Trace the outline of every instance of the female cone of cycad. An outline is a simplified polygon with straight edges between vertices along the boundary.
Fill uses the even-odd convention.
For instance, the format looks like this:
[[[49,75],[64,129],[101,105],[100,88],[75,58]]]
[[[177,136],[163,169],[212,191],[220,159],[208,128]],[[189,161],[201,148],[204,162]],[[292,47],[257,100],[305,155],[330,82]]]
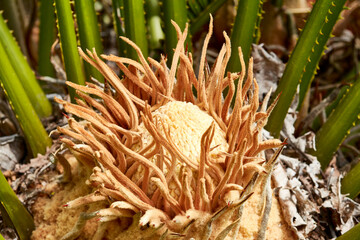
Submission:
[[[278,140],[263,140],[261,132],[274,105],[266,109],[268,95],[259,110],[258,86],[252,75],[252,59],[250,59],[246,80],[244,71],[240,73],[225,73],[231,50],[229,37],[224,33],[226,41],[211,71],[205,70],[205,55],[212,29],[212,19],[204,44],[197,78],[192,67],[192,54],[183,50],[188,28],[182,33],[175,23],[179,39],[170,69],[168,69],[164,58],[159,62],[149,58],[145,60],[139,48],[128,39],[122,38],[137,51],[140,63],[130,59],[103,55],[103,59],[115,62],[125,76],[121,80],[94,52],[80,53],[83,58],[102,73],[107,81],[104,88],[88,82],[85,87],[68,82],[81,98],[75,104],[56,99],[66,111],[84,120],[79,122],[69,117],[67,127],[59,127],[57,131],[67,136],[61,139],[64,148],[56,154],[64,167],[64,176],[72,180],[65,185],[56,186],[56,193],[51,199],[39,198],[33,209],[37,226],[31,239],[171,239],[175,237],[182,239],[294,239],[294,235],[282,217],[277,199],[271,196],[270,173],[283,144]],[[278,148],[273,158],[265,160],[264,150]],[[239,56],[243,70],[245,65],[239,48]],[[225,99],[222,94],[225,87],[229,89]],[[237,78],[238,82],[236,94],[234,82]],[[234,97],[234,108],[229,108]]]

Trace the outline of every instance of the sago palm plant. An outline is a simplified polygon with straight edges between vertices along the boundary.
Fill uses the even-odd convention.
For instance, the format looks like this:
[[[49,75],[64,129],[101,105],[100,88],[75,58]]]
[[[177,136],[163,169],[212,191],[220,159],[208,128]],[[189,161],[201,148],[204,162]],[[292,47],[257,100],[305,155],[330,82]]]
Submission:
[[[211,17],[208,13],[213,13],[226,1],[168,1],[112,0],[113,18],[118,41],[118,57],[111,55],[99,55],[103,50],[93,0],[75,0],[72,8],[69,0],[54,0],[54,6],[43,0],[40,5],[39,74],[55,76],[49,60],[52,35],[55,12],[63,62],[71,101],[56,99],[72,117],[68,118],[68,127],[59,127],[57,131],[64,135],[62,148],[55,154],[64,168],[63,181],[74,180],[50,200],[39,199],[34,210],[37,226],[32,239],[49,237],[67,239],[127,239],[169,239],[175,237],[202,239],[270,239],[290,239],[296,237],[281,215],[277,198],[272,194],[271,179],[272,169],[284,145],[283,141],[263,139],[263,127],[275,136],[279,136],[285,116],[299,86],[300,89],[300,107],[308,90],[327,42],[345,4],[345,0],[317,0],[288,62],[275,94],[269,93],[260,105],[258,97],[258,83],[253,77],[253,62],[250,57],[251,45],[259,40],[263,1],[259,0],[240,0],[231,36],[223,35],[226,40],[211,70],[207,67],[206,54],[212,30],[212,20],[202,48],[198,74],[194,71],[191,39]],[[51,109],[29,66],[23,58],[2,17],[0,21],[0,79],[17,116],[33,155],[44,152],[50,142],[39,118],[50,115]],[[360,112],[358,81],[351,85],[326,122],[317,133],[316,150],[311,153],[316,156],[325,169]],[[355,197],[360,192],[360,187],[352,183],[358,174],[358,165],[343,181],[343,192]],[[121,78],[103,60],[117,64]],[[148,57],[157,55],[164,45],[167,53],[156,60]],[[21,239],[27,239],[28,233],[14,225]],[[264,150],[278,148],[272,157],[265,158]],[[3,205],[12,204],[0,195]],[[16,222],[15,217],[10,217],[10,221]],[[59,225],[47,224],[47,220]],[[173,19],[179,24],[170,24]]]
[[[51,235],[55,238],[73,239],[81,235],[86,220],[97,217],[100,222],[96,231],[85,232],[86,238],[135,239],[169,239],[173,236],[200,239],[216,238],[221,239],[231,236],[240,239],[264,238],[268,224],[267,234],[276,234],[278,240],[292,238],[292,233],[281,218],[278,207],[269,212],[271,204],[278,204],[276,198],[267,198],[264,192],[271,191],[269,175],[284,144],[279,140],[262,140],[261,132],[273,107],[266,108],[266,102],[258,113],[258,85],[253,78],[251,59],[246,80],[244,70],[241,75],[228,73],[227,77],[223,77],[231,53],[230,41],[226,34],[227,43],[223,46],[212,72],[205,74],[205,55],[212,28],[210,21],[210,31],[204,44],[199,76],[195,75],[192,65],[192,56],[184,50],[187,28],[182,33],[176,24],[179,40],[173,56],[172,67],[168,69],[164,58],[159,62],[149,59],[156,70],[152,70],[138,47],[126,38],[122,38],[137,51],[140,64],[128,58],[101,55],[103,59],[115,62],[124,73],[124,79],[120,80],[95,52],[80,52],[84,59],[99,70],[116,92],[111,94],[93,84],[85,86],[69,83],[85,101],[79,100],[75,104],[56,99],[67,112],[84,119],[87,123],[68,118],[69,128],[58,127],[59,132],[70,137],[60,139],[81,163],[81,171],[92,174],[86,176],[90,189],[78,180],[73,189],[88,188],[88,194],[67,202],[65,207],[82,212],[76,224],[70,221],[62,223],[63,227],[54,231],[54,227],[43,222],[32,235],[35,240]],[[272,148],[279,148],[272,158],[265,162],[263,151]],[[221,91],[228,86],[232,89],[225,100],[221,101]],[[83,212],[82,204],[98,205],[90,212]],[[98,102],[84,94],[91,94],[102,98],[103,105]],[[54,217],[54,208],[44,213],[45,219]],[[239,78],[237,95],[234,95],[234,80]],[[72,198],[73,192],[64,191],[62,198]],[[236,98],[233,110],[229,115],[229,108],[232,98]],[[122,228],[120,232],[110,230],[116,223]],[[61,222],[64,217],[61,213],[56,219]],[[240,59],[245,70],[245,64],[240,51]],[[196,89],[197,97],[193,96],[192,88]],[[260,226],[248,227],[246,223]],[[44,208],[43,203],[35,208]],[[251,215],[252,221],[246,220]]]

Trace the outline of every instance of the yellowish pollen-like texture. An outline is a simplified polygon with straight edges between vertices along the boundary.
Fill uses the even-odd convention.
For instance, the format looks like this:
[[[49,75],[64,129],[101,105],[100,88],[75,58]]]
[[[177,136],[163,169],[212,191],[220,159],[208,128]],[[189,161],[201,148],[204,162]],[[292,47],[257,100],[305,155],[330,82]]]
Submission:
[[[88,194],[91,192],[91,188],[84,183],[88,177],[83,168],[76,165],[74,170],[76,170],[72,181],[66,185],[61,185],[56,180],[47,185],[44,191],[48,195],[40,196],[32,207],[36,228],[32,234],[31,239],[34,240],[55,240],[60,239],[74,227],[81,212],[90,212],[107,207],[104,202],[92,204],[87,206],[82,206],[72,209],[63,208],[63,205],[74,199]],[[92,239],[92,237],[95,233],[98,225],[96,219],[87,220],[82,233],[77,239],[81,240]]]
[[[165,129],[170,131],[171,138],[175,144],[182,152],[186,156],[193,161],[198,163],[200,158],[201,144],[201,138],[205,131],[210,127],[211,123],[215,121],[210,115],[200,109],[199,107],[189,103],[177,101],[173,101],[161,107],[155,111],[153,113],[154,120],[162,121],[165,125]],[[211,153],[217,162],[223,162],[225,158],[219,158],[215,156],[222,152],[226,152],[228,149],[228,145],[225,139],[225,134],[216,123],[215,126],[215,134],[210,148],[217,146]],[[142,138],[145,144],[150,142],[152,138],[148,132],[141,123],[140,128],[144,128]],[[161,132],[163,133],[163,127],[160,125]]]
[[[163,123],[166,131],[170,130],[171,139],[179,150],[194,163],[199,163],[200,159],[201,145],[201,137],[210,126],[213,121],[215,124],[215,132],[213,140],[211,143],[210,147],[214,148],[210,153],[212,160],[219,163],[224,162],[225,158],[222,153],[226,152],[228,149],[228,144],[225,138],[225,134],[212,117],[197,106],[191,103],[176,101],[172,101],[161,107],[152,113],[154,121],[158,123],[158,128],[163,136],[165,136],[161,122]],[[143,123],[141,123],[139,129],[144,147],[151,143],[153,139],[151,135],[145,127]],[[169,188],[170,192],[173,197],[177,198],[180,193],[174,182],[169,182]],[[143,175],[144,168],[140,167],[133,177],[132,180],[136,183]],[[181,166],[181,163],[177,159],[175,173],[179,174]],[[155,191],[155,186],[150,183],[150,192]],[[170,154],[165,150],[165,155],[170,158]],[[152,158],[151,161],[156,162],[156,158]],[[165,165],[164,172],[167,173],[167,169]],[[133,148],[138,149],[138,145]]]
[[[261,207],[259,207],[259,200],[261,197],[260,187],[257,187],[253,195],[245,202],[244,206],[244,210],[237,239],[242,239],[247,240],[256,239],[257,237],[260,224],[262,218]],[[272,196],[272,201],[268,224],[266,230],[265,240],[289,240],[298,239],[294,233],[285,221],[283,217],[281,212],[281,208],[278,200],[273,193]]]

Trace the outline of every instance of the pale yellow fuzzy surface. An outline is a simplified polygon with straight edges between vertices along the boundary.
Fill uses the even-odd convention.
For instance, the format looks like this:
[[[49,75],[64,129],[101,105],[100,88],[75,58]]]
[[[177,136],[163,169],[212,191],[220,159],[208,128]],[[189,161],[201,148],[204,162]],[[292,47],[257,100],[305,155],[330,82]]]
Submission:
[[[170,130],[171,137],[175,144],[188,158],[199,162],[201,147],[201,138],[204,133],[210,126],[214,119],[207,113],[203,111],[197,106],[190,103],[177,101],[173,101],[161,107],[153,113],[154,119],[161,119],[165,124],[165,128]],[[219,126],[215,123],[215,134],[210,146],[212,148],[218,146],[210,153],[214,156],[219,153],[226,152],[228,148],[228,144],[225,139],[225,133],[221,131]],[[224,158],[218,160],[218,157],[214,157],[214,160],[221,162]]]
[[[245,204],[243,215],[241,221],[240,229],[239,234],[237,239],[246,239],[250,240],[252,239],[256,239],[261,219],[260,211],[258,207],[260,196],[259,188],[257,188],[254,193],[250,198]],[[288,240],[297,239],[296,235],[293,232],[285,221],[282,215],[281,207],[277,198],[272,194],[272,202],[269,220],[266,231],[265,239],[272,240]]]
[[[162,134],[164,134],[164,130],[160,122],[161,121],[164,123],[165,129],[170,131],[170,135],[172,140],[175,144],[182,152],[182,153],[195,162],[199,163],[201,148],[201,138],[204,133],[210,126],[214,119],[207,113],[203,111],[197,106],[191,103],[176,101],[168,103],[156,110],[152,114],[155,122],[159,123],[158,128]],[[220,162],[224,161],[224,158],[217,157],[218,153],[226,152],[228,148],[228,144],[225,139],[225,134],[215,122],[215,133],[213,140],[210,146],[213,150],[211,153],[214,160]],[[139,129],[143,143],[147,145],[152,141],[152,137],[146,129],[144,124],[140,124]],[[180,166],[176,169],[179,170]]]
[[[72,182],[62,185],[50,183],[45,191],[52,197],[44,196],[39,198],[34,205],[32,210],[34,214],[36,229],[32,236],[32,240],[48,240],[59,239],[72,229],[75,224],[81,212],[91,212],[108,207],[105,203],[97,203],[71,209],[67,209],[62,207],[66,203],[78,197],[88,194],[93,190],[84,183],[89,175],[80,165],[74,166]],[[201,137],[214,120],[213,118],[193,104],[182,102],[171,102],[153,112],[153,118],[158,122],[161,120],[164,124],[166,129],[170,129],[171,138],[177,147],[189,158],[195,162],[199,162],[201,145]],[[254,193],[245,204],[237,239],[256,239],[261,221],[261,206],[259,207],[260,192],[258,186]],[[283,219],[277,198],[273,195],[272,202],[272,207],[266,233],[266,239],[271,240],[277,240],[296,239],[296,237]],[[116,239],[120,240],[141,239],[145,233],[138,227],[126,230],[121,232],[120,221],[115,221],[107,228],[103,239],[107,239],[111,240]],[[215,135],[210,147],[215,147],[211,153],[213,157],[219,162],[224,160],[219,154],[226,151],[228,147],[223,131],[215,123]],[[95,218],[87,222],[83,231],[78,239],[92,239],[97,229],[98,223]],[[231,222],[228,217],[224,216],[215,221],[213,227],[213,231],[219,233]],[[152,138],[142,123],[139,128],[143,142],[145,146],[151,142]],[[134,183],[142,176],[141,167],[133,177]],[[179,174],[181,164],[177,161],[177,165],[176,174]],[[206,220],[206,216],[211,216],[204,212],[204,223]],[[200,231],[205,230],[193,228],[194,231]],[[159,236],[151,238],[159,240]],[[160,127],[162,133],[165,130]],[[170,193],[173,195],[176,189]],[[154,158],[150,161],[156,161]],[[225,239],[231,239],[230,236]],[[131,224],[131,221],[126,224]],[[169,185],[171,191],[171,185]]]
[[[77,182],[77,184],[69,183],[62,190],[58,185],[54,190],[55,192],[53,198],[43,197],[39,198],[33,207],[34,216],[37,227],[32,236],[31,240],[52,240],[59,239],[67,233],[75,224],[79,215],[83,211],[93,211],[102,206],[99,204],[93,204],[90,206],[86,206],[73,209],[66,209],[61,206],[72,199],[76,196],[81,196],[89,193],[89,189],[83,182]],[[260,214],[256,211],[260,194],[257,190],[250,199],[246,202],[237,239],[251,240],[256,238],[258,232],[260,221]],[[266,233],[266,240],[285,240],[298,239],[283,219],[279,203],[276,197],[273,194],[271,211]],[[110,240],[115,239],[122,240],[139,239],[143,231],[139,229],[131,231],[126,231],[119,233],[119,228],[113,225],[107,230],[108,234],[106,239]],[[91,239],[95,232],[98,224],[95,219],[88,221],[82,233],[78,239]],[[214,225],[214,231],[220,231],[223,229],[218,229]],[[227,218],[225,225],[231,223]],[[155,236],[153,239],[160,238]],[[225,239],[231,239],[230,236]]]
[[[58,180],[53,179],[53,182],[49,183],[45,190],[46,195],[39,197],[32,207],[36,228],[31,237],[32,240],[54,240],[61,239],[65,234],[71,230],[76,223],[81,212],[90,212],[106,206],[103,204],[93,204],[72,209],[67,209],[63,207],[64,204],[78,197],[86,195],[91,192],[91,188],[86,185],[85,182],[88,177],[84,173],[80,173],[81,171],[74,171],[79,173],[75,175],[74,174],[72,181],[64,185],[58,183]],[[97,228],[97,223],[95,218],[86,223],[83,233],[78,239],[91,239]],[[77,169],[82,170],[82,168]]]
[[[158,123],[158,128],[163,136],[164,134],[163,123],[166,131],[170,131],[171,139],[177,147],[187,157],[194,162],[199,163],[200,159],[201,145],[201,138],[204,133],[214,121],[215,127],[215,132],[210,147],[214,149],[210,153],[213,161],[220,163],[224,162],[225,158],[223,154],[228,150],[228,144],[225,138],[225,134],[211,116],[207,113],[203,111],[197,106],[186,102],[174,101],[168,103],[156,110],[152,113],[154,121]],[[144,147],[145,146],[149,145],[153,139],[150,133],[148,132],[143,123],[139,124],[139,130]],[[175,182],[170,182],[169,184],[170,194],[177,199],[180,193],[176,188]],[[136,182],[143,176],[144,168],[140,167],[131,179]],[[175,173],[179,175],[181,164],[177,159]],[[154,192],[154,184],[150,183],[150,193]],[[165,155],[170,158],[170,154],[165,150]],[[167,174],[167,168],[165,165],[164,169],[164,173]],[[155,163],[156,159],[154,158],[149,159]],[[135,145],[134,149],[138,149],[139,147]]]

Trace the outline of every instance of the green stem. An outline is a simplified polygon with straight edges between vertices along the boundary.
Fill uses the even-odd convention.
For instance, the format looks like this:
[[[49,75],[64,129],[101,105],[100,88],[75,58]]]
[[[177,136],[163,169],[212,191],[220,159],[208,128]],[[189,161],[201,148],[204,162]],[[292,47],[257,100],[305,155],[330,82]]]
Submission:
[[[325,108],[325,112],[326,116],[329,116],[331,113],[336,107],[344,95],[347,90],[348,92],[349,87],[350,86],[346,85],[342,87],[341,87],[339,92],[335,100]],[[313,121],[311,129],[312,128],[314,132],[317,132],[320,128],[322,126],[322,122],[320,118],[320,116],[319,116]]]
[[[346,0],[318,0],[316,2],[292,54],[291,55],[279,84],[275,93],[273,96],[276,96],[281,93],[279,100],[268,121],[266,128],[274,137],[279,136],[280,131],[282,128],[285,117],[295,94],[297,86],[301,82],[302,90],[301,99],[303,99],[313,77],[319,60],[324,49],[326,42],[329,37],[334,24],[338,18],[341,11]]]
[[[200,29],[205,23],[209,21],[210,16],[208,15],[213,14],[227,1],[225,0],[213,0],[212,2],[205,6],[205,7],[199,14],[195,15],[195,18],[191,18],[190,25],[190,33],[193,34],[200,30]]]
[[[171,22],[171,20],[175,21],[183,32],[187,21],[187,17],[186,0],[179,0],[175,1],[171,0],[163,0],[164,24],[164,28],[166,39],[165,37],[166,52],[168,60],[167,62],[171,65],[173,55],[178,41],[176,31],[174,27]],[[189,44],[190,41],[188,41],[184,44]],[[188,38],[189,40],[189,35]]]
[[[55,8],[57,16],[57,24],[59,32],[60,40],[60,44],[62,52],[63,60],[65,68],[67,80],[79,84],[84,85],[85,81],[85,77],[83,71],[80,57],[78,53],[76,37],[73,18],[69,0],[55,0]],[[75,92],[74,88],[68,88],[72,102],[74,102]]]
[[[30,239],[32,231],[35,229],[35,225],[31,215],[20,201],[8,183],[2,172],[0,170],[0,208],[2,216],[5,220],[10,221],[9,224],[13,226],[17,234],[21,240],[25,240]],[[0,239],[5,239],[1,236],[0,234]]]
[[[45,0],[40,0],[40,28],[38,48],[38,73],[43,76],[55,77],[55,72],[50,60],[51,54],[51,47],[55,39],[55,16],[54,12],[53,1]]]
[[[195,16],[199,14],[200,14],[200,13],[202,9],[202,8],[199,2],[197,1],[199,0],[187,0],[188,6],[189,6],[189,10],[191,10]]]
[[[103,48],[101,42],[100,32],[94,5],[94,0],[75,0],[75,8],[77,23],[79,34],[80,44],[83,51],[86,51],[86,49],[92,50],[94,47],[97,53],[103,53]],[[104,81],[102,74],[88,63],[84,63],[85,69],[86,79],[89,80],[91,76],[102,82]]]
[[[0,41],[0,75],[1,85],[8,97],[9,102],[11,105],[22,129],[25,137],[34,157],[39,153],[44,154],[47,147],[51,145],[51,140],[42,125],[21,83],[19,78],[16,73],[13,67],[2,43]]]
[[[8,20],[8,24],[9,28],[13,31],[13,34],[24,56],[29,56],[28,51],[26,45],[24,20],[23,15],[19,8],[18,4],[22,4],[17,1],[13,0],[2,0],[0,6],[0,10],[4,10],[4,18]]]
[[[203,9],[207,7],[209,3],[210,0],[198,0],[198,1],[200,5]]]
[[[112,0],[113,14],[115,30],[117,34],[117,39],[119,50],[119,55],[123,57],[126,55],[126,51],[127,45],[125,42],[120,39],[120,36],[125,36],[124,16],[123,1],[124,0]]]
[[[124,0],[125,33],[126,37],[133,41],[133,42],[137,44],[141,50],[146,59],[148,55],[148,46],[146,34],[145,23],[145,15],[144,8],[142,0]],[[127,45],[126,56],[132,59],[138,59],[136,51],[129,45]]]
[[[227,71],[234,72],[238,72],[242,71],[239,58],[238,47],[242,47],[241,48],[244,58],[246,66],[250,57],[251,49],[252,44],[256,38],[256,32],[259,26],[258,25],[260,22],[259,18],[261,18],[261,12],[263,1],[261,0],[240,0],[238,4],[237,14],[235,20],[231,35],[231,40],[232,46],[231,55],[227,69]],[[228,89],[225,89],[224,94],[227,94]],[[237,87],[238,80],[235,80],[235,84]],[[234,104],[235,98],[233,98],[232,105]],[[236,96],[237,89],[235,89],[235,94]]]
[[[146,12],[147,12],[146,16],[148,24],[149,34],[149,45],[151,49],[162,49],[162,43],[164,40],[165,36],[163,31],[161,27],[160,8],[159,1],[157,0],[149,0],[145,2]]]
[[[238,4],[237,14],[235,20],[231,35],[232,51],[230,60],[228,66],[228,71],[233,72],[239,72],[242,70],[241,67],[238,52],[238,47],[241,46],[244,58],[247,64],[251,51],[251,45],[253,42],[259,16],[259,12],[261,8],[262,4],[262,0],[240,0]]]
[[[360,192],[360,165],[359,163],[348,172],[342,180],[341,188],[341,192],[344,194],[349,194],[350,199],[351,198],[355,198]]]
[[[343,9],[346,0],[332,0],[327,12],[324,11],[324,9],[319,9],[326,13],[325,18],[315,42],[316,43],[311,50],[309,57],[310,61],[306,65],[306,69],[300,81],[299,108],[304,100],[306,94],[309,89],[313,78],[316,73],[316,69],[324,50],[325,50],[327,41],[330,37],[333,27],[338,19],[340,14]]]
[[[316,134],[316,146],[317,150],[314,153],[324,168],[328,165],[333,155],[336,151],[342,142],[349,133],[350,129],[358,118],[360,118],[360,79],[358,78],[351,86],[347,91],[339,103],[329,117],[325,123]]]
[[[339,237],[335,239],[337,240],[360,240],[360,223],[359,223],[356,225],[348,231]]]
[[[8,28],[1,13],[0,14],[0,42],[4,47],[6,45],[5,52],[12,67],[15,71],[17,76],[20,80],[23,87],[28,91],[25,92],[39,117],[45,117],[50,116],[52,112],[52,108],[50,103],[46,97],[35,77],[35,75],[25,58],[15,40]],[[0,67],[3,68],[3,66]]]

